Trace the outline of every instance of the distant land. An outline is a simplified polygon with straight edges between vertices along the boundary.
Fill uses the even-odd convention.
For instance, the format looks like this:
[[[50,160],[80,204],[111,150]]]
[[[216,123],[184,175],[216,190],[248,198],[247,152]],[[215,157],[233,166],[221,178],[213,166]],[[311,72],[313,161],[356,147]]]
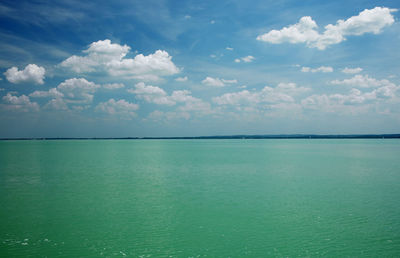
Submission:
[[[57,137],[45,138],[47,137],[35,138],[0,138],[0,140],[116,140],[120,139],[133,140],[140,140],[169,139],[183,139],[181,140],[190,139],[255,139],[380,139],[385,138],[389,139],[400,138],[400,134],[325,134],[284,134],[279,135],[233,135],[211,136],[202,136],[180,137],[85,137],[79,138]]]

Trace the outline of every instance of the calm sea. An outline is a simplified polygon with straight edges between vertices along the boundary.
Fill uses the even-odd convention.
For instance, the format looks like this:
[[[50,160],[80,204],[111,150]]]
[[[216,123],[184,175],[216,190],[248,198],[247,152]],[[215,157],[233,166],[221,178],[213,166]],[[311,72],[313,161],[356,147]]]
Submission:
[[[221,257],[312,256],[353,257],[370,256],[389,257],[400,256],[400,141],[384,139],[372,140],[329,140],[305,139],[275,140],[76,140],[54,141],[0,141],[0,257],[107,257],[111,256],[156,257]]]

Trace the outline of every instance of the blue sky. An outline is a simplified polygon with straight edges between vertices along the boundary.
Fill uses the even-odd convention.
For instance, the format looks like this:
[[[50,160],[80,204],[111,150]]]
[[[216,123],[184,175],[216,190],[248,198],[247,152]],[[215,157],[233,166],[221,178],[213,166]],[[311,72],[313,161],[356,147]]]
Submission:
[[[1,1],[0,6],[0,137],[114,137],[137,136],[179,136],[300,133],[331,134],[367,133],[400,133],[400,46],[399,1],[115,1]]]

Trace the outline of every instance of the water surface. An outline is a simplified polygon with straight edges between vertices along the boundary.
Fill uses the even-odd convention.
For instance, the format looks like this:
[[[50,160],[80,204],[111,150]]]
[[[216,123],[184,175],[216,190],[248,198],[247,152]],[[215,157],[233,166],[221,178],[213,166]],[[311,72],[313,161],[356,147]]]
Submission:
[[[268,140],[77,140],[55,141],[0,141],[0,257],[95,257],[106,256],[167,257],[208,257],[322,256],[400,256],[400,141],[383,139],[361,140],[272,139]]]

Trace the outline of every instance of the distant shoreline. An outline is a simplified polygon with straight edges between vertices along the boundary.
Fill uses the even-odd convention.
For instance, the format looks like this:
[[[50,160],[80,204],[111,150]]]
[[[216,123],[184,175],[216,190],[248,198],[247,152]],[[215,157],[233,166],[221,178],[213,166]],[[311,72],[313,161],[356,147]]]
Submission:
[[[215,136],[204,136],[182,137],[76,137],[78,138],[70,137],[53,137],[11,138],[0,138],[0,141],[13,140],[160,140],[164,139],[168,140],[177,139],[183,140],[204,139],[395,139],[400,138],[400,134],[356,134],[334,135],[303,134],[283,134],[281,135],[237,135]]]

